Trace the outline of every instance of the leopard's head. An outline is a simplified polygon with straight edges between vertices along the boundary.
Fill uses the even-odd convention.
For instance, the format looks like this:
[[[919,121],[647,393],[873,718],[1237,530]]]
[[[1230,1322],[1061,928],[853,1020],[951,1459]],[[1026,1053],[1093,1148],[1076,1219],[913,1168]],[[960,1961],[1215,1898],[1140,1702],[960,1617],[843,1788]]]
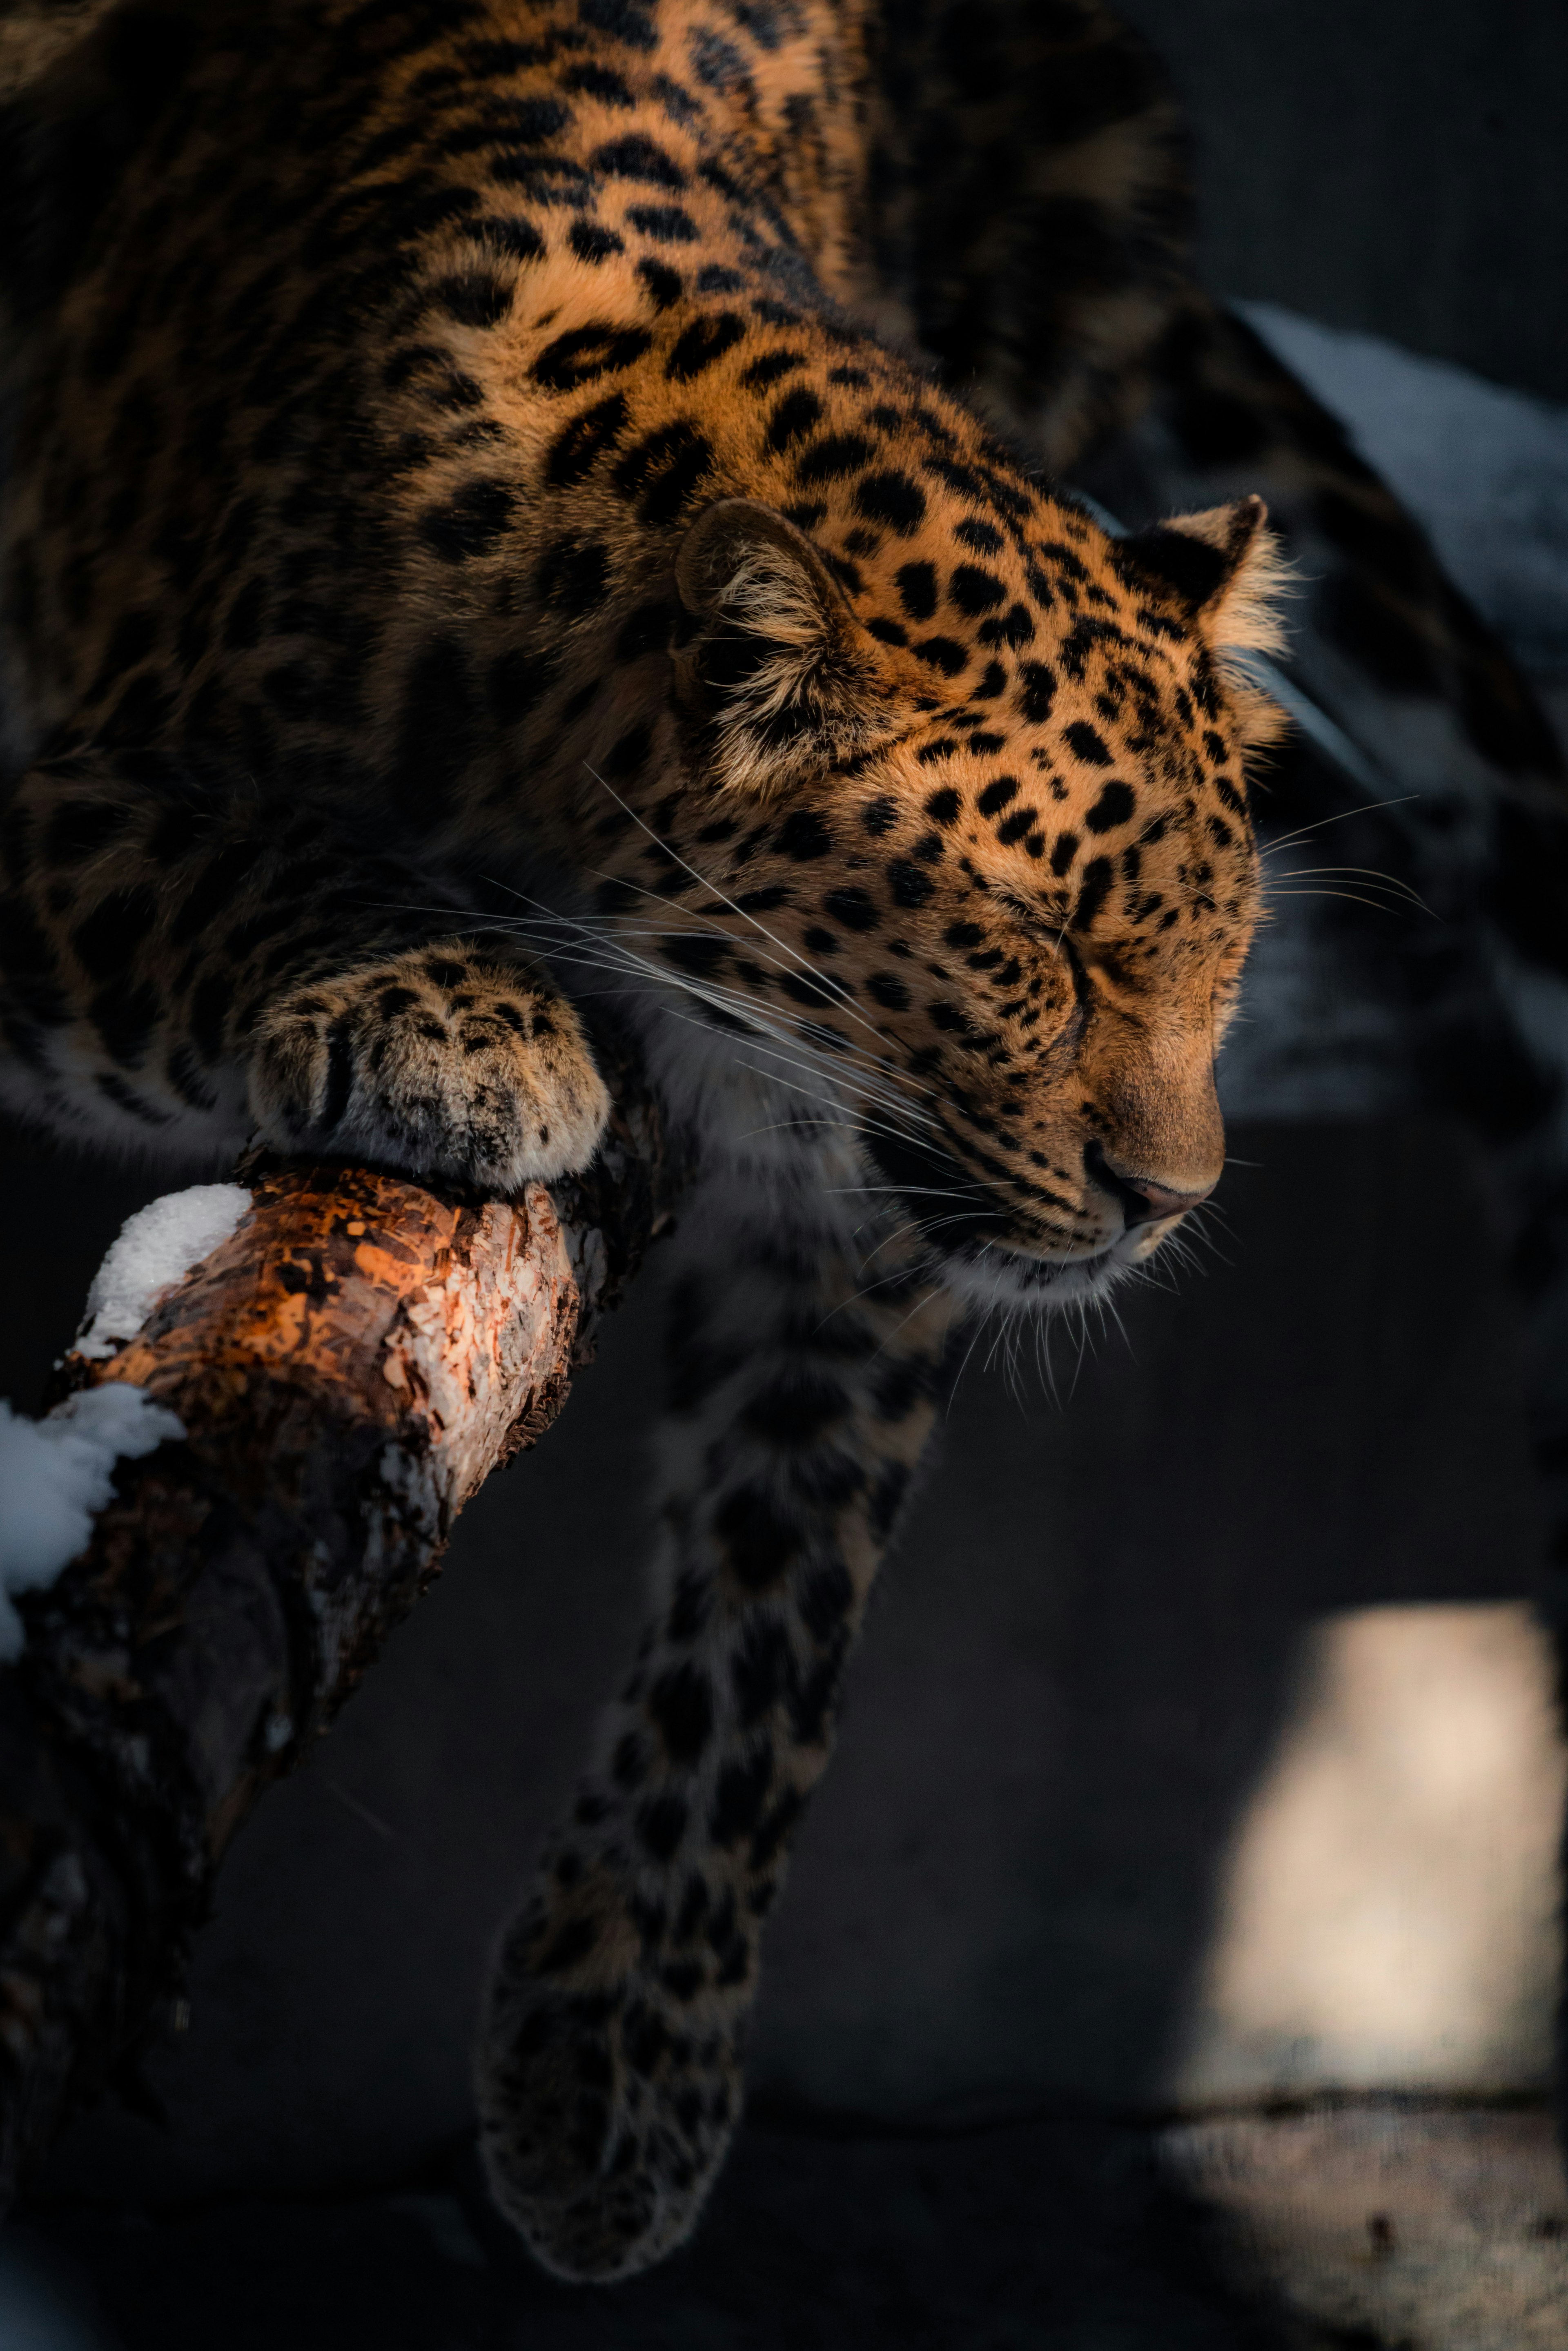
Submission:
[[[664,887],[700,918],[662,949],[706,990],[712,1018],[763,1027],[784,1079],[811,1094],[802,1066],[852,1102],[867,1204],[897,1200],[949,1280],[977,1300],[1057,1301],[1090,1293],[1150,1252],[1217,1184],[1224,1152],[1213,1067],[1259,914],[1258,863],[1247,807],[1246,758],[1280,731],[1279,714],[1243,676],[1237,654],[1273,644],[1282,567],[1256,498],[1115,540],[1071,501],[1032,495],[1030,513],[932,507],[917,539],[885,537],[852,561],[834,559],[773,508],[737,498],[711,506],[687,529],[675,572],[686,619],[674,690],[702,811]]]

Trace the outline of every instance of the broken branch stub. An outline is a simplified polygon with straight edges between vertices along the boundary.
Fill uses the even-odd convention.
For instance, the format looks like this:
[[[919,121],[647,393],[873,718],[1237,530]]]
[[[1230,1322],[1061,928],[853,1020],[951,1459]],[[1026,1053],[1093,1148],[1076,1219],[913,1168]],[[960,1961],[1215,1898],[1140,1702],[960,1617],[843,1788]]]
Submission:
[[[614,1299],[667,1214],[681,1175],[651,1102],[624,1085],[605,1147],[588,1177],[492,1201],[361,1168],[264,1164],[246,1176],[252,1204],[231,1236],[156,1301],[139,1331],[107,1361],[67,1357],[65,1385],[131,1381],[178,1417],[185,1435],[118,1465],[113,1499],[96,1516],[90,1546],[47,1589],[20,1596],[26,1647],[0,1676],[0,2195],[73,2105],[98,2092],[134,2053],[162,1996],[176,1991],[223,1853],[262,1792],[306,1754],[434,1573],[456,1514],[493,1469],[544,1432],[560,1408],[595,1315]]]

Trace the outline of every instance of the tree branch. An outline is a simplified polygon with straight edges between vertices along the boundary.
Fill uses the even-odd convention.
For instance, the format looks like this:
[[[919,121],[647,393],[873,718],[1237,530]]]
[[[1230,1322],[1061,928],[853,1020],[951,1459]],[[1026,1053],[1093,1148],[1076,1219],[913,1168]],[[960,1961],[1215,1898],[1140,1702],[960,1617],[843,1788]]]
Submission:
[[[253,1196],[236,1231],[157,1301],[136,1334],[106,1362],[68,1356],[64,1387],[131,1381],[179,1417],[185,1436],[116,1467],[114,1497],[97,1516],[90,1545],[48,1588],[18,1598],[28,1637],[21,1658],[0,1673],[0,2196],[66,2116],[134,2061],[162,1999],[177,1991],[225,1847],[267,1787],[303,1759],[429,1582],[459,1510],[494,1469],[545,1432],[561,1407],[600,1311],[615,1301],[674,1197],[684,1171],[644,1089],[622,1054],[612,1130],[590,1176],[508,1203],[361,1169],[260,1162],[240,1176]]]

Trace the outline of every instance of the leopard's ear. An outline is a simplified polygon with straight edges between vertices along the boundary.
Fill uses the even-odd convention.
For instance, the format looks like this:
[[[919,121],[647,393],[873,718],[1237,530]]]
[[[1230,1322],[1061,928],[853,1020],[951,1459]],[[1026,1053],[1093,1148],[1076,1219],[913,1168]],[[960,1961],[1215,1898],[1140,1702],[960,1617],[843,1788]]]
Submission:
[[[677,657],[677,692],[685,709],[705,731],[723,786],[768,798],[804,775],[863,747],[873,733],[879,683],[871,649],[827,563],[801,531],[779,512],[757,501],[734,497],[709,506],[688,528],[676,556],[675,577],[681,601],[698,624]]]
[[[1267,507],[1256,495],[1198,513],[1176,517],[1119,541],[1118,553],[1177,597],[1215,653],[1246,743],[1256,745],[1277,739],[1285,720],[1249,674],[1245,662],[1227,658],[1252,652],[1271,655],[1284,651],[1287,640],[1281,606],[1297,579],[1267,523]]]

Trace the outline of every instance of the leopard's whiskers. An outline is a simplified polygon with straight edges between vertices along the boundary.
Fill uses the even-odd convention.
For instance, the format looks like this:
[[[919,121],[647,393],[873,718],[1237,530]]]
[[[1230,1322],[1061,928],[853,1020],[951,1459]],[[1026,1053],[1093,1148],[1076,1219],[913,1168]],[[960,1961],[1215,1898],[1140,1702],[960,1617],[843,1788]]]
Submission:
[[[1360,877],[1408,902],[1425,914],[1433,915],[1433,910],[1413,887],[1397,877],[1386,874],[1379,870],[1351,866],[1301,869],[1276,877],[1281,881],[1328,879],[1337,876]],[[1270,894],[1302,894],[1275,892],[1273,884],[1275,877],[1270,877],[1268,886]]]
[[[513,918],[516,929],[553,925],[582,933],[599,952],[595,956],[578,949],[554,950],[558,960],[655,980],[738,1019],[743,1017],[756,1033],[743,1040],[756,1052],[810,1074],[837,1073],[840,1065],[815,1052],[796,1030],[777,1029],[750,998],[714,982],[701,982],[639,956],[612,932],[599,932],[571,917],[547,912],[543,924],[531,925],[520,918]],[[909,1105],[890,1093],[867,1083],[862,1092],[892,1118],[905,1120],[912,1114]],[[891,1137],[916,1144],[921,1138],[905,1126],[871,1121]],[[820,1093],[814,1099],[841,1113],[841,1123],[854,1123],[845,1105]],[[671,1006],[664,1008],[671,1017],[679,1017]]]
[[[844,1011],[881,1042],[881,1032],[847,999],[841,987],[814,967],[747,910],[743,909],[715,883],[660,837],[586,760],[584,768],[660,850],[685,871],[701,886],[706,888],[731,912],[766,938],[784,956],[830,990],[841,1002]]]
[[[1260,857],[1271,856],[1286,847],[1305,840],[1314,833],[1329,826],[1385,809],[1408,804],[1417,799],[1420,794],[1408,793],[1392,798],[1364,803],[1319,820],[1260,845],[1259,853]]]
[[[510,925],[520,932],[563,929],[587,938],[612,961],[602,963],[601,968],[620,967],[634,977],[646,978],[679,990],[726,1013],[758,1033],[809,1057],[823,1071],[842,1072],[843,1061],[813,1049],[795,1024],[784,1029],[751,997],[715,980],[700,980],[636,953],[627,944],[620,927],[602,917],[596,923],[543,907],[522,893],[513,892],[522,902],[540,908],[536,918],[512,917]],[[900,1119],[923,1118],[926,1115],[896,1093],[876,1074],[856,1070],[857,1085],[890,1115]],[[870,1058],[849,1040],[844,1048],[852,1061],[862,1061]]]

